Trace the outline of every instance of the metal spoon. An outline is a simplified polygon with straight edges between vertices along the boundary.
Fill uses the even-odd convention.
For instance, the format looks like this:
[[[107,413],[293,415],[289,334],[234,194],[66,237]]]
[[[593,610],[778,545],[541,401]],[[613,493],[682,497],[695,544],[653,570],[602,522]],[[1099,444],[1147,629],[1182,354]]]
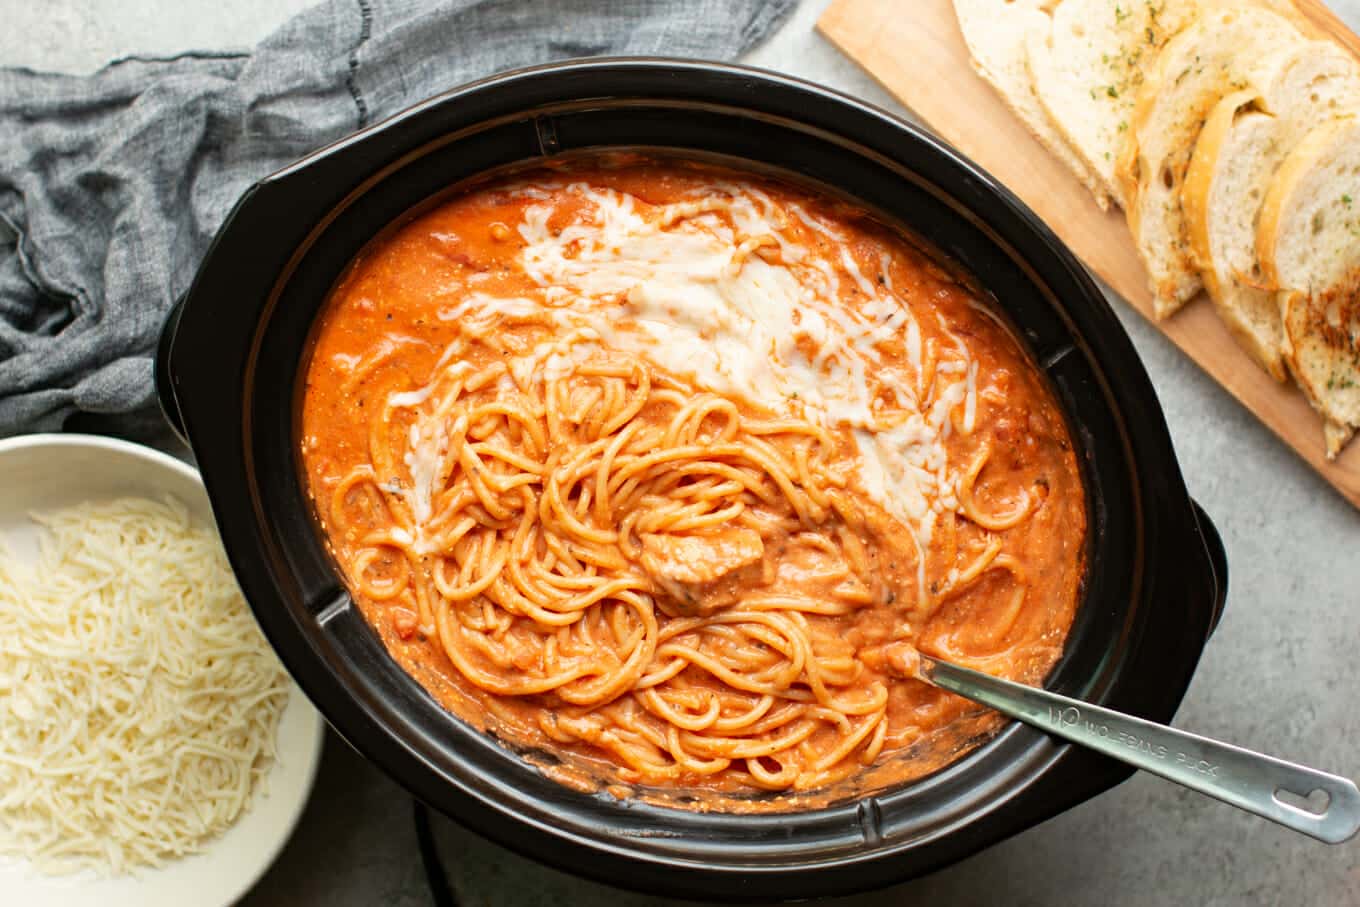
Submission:
[[[1350,780],[1043,690],[1005,680],[919,654],[919,665],[901,664],[903,671],[937,687],[988,706],[1008,716],[1330,844],[1340,844],[1360,831],[1360,789]],[[1313,807],[1319,791],[1326,797]]]

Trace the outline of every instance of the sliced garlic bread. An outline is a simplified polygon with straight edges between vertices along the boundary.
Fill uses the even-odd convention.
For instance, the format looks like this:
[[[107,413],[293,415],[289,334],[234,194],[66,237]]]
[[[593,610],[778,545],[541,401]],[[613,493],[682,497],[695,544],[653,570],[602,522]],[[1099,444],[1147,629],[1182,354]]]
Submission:
[[[1324,424],[1324,437],[1328,458],[1333,460],[1353,437],[1356,431],[1355,427],[1326,420]]]
[[[1281,329],[1278,305],[1274,293],[1264,289],[1255,253],[1255,225],[1263,193],[1257,189],[1253,165],[1268,156],[1275,129],[1275,118],[1259,108],[1260,96],[1254,91],[1240,91],[1226,97],[1212,111],[1197,141],[1181,195],[1192,251],[1202,280],[1219,315],[1240,345],[1279,382],[1287,378],[1281,354]],[[1273,170],[1265,174],[1268,182]]]
[[[1335,456],[1347,438],[1348,430],[1360,426],[1360,117],[1344,117],[1325,123],[1312,130],[1286,157],[1268,191],[1262,207],[1258,232],[1258,253],[1265,278],[1280,289],[1283,353],[1285,361],[1309,400],[1329,424],[1325,428],[1329,456]]]
[[[1200,4],[1194,0],[1060,0],[1053,7],[1048,28],[1026,33],[1026,60],[1039,103],[1090,169],[1098,175],[1108,194],[1122,204],[1125,200],[1114,170],[1121,142],[1129,126],[1136,94],[1144,72],[1166,40],[1193,19]]]
[[[1105,182],[1079,157],[1039,103],[1025,59],[1026,34],[1048,28],[1049,19],[1043,5],[1050,0],[954,0],[955,13],[975,70],[995,89],[1003,101],[1042,145],[1072,171],[1093,194],[1100,210],[1107,210],[1111,201]]]
[[[1282,353],[1280,309],[1275,293],[1266,286],[1256,254],[1257,220],[1266,193],[1282,160],[1312,126],[1360,106],[1360,69],[1351,56],[1331,41],[1311,41],[1293,48],[1271,82],[1260,91],[1239,91],[1226,96],[1214,107],[1199,135],[1185,179],[1181,200],[1194,260],[1219,315],[1239,343],[1278,381],[1287,378]]]
[[[1126,200],[1126,213],[1134,241],[1147,269],[1157,318],[1171,316],[1203,286],[1192,253],[1181,205],[1181,190],[1199,133],[1212,109],[1224,96],[1235,91],[1259,89],[1286,60],[1291,48],[1304,42],[1298,30],[1284,17],[1258,6],[1206,6],[1197,19],[1166,42],[1139,88],[1130,127],[1115,170]]]

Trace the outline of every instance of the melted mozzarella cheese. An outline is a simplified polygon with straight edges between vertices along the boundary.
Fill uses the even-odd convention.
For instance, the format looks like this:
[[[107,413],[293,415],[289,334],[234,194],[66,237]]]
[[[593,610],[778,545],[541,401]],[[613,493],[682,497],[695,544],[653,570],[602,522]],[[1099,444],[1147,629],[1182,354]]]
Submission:
[[[977,368],[966,345],[940,324],[949,342],[931,351],[936,364],[926,388],[921,366],[926,354],[919,323],[892,286],[887,253],[879,255],[880,274],[866,275],[843,233],[796,204],[780,206],[755,187],[721,183],[714,194],[663,207],[648,207],[629,195],[580,183],[524,186],[515,191],[532,200],[518,229],[525,244],[519,263],[541,290],[541,298],[500,298],[476,291],[438,313],[440,318],[490,329],[498,318],[544,318],[557,325],[559,338],[523,361],[523,367],[568,368],[598,345],[638,355],[704,389],[742,400],[772,413],[799,415],[826,426],[852,429],[860,455],[856,473],[866,493],[910,528],[919,543],[927,543],[940,506],[955,507],[955,485],[944,447],[958,409],[960,430],[969,432],[975,423]],[[413,428],[412,445],[426,450],[407,459],[417,485],[435,478],[443,451],[434,428]],[[570,223],[555,223],[553,198],[564,191],[577,202]],[[789,213],[825,242],[807,246],[789,230]],[[907,368],[881,356],[878,343],[901,340]],[[398,403],[419,408],[427,389],[403,394]],[[417,515],[426,512],[429,491],[415,490]],[[842,298],[858,294],[857,305],[847,306]]]

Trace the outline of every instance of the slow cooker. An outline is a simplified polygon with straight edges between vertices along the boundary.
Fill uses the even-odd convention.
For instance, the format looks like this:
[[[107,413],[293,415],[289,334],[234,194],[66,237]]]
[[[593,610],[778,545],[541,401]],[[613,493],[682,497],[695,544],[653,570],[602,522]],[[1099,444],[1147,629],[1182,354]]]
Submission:
[[[917,232],[966,269],[1003,309],[1065,408],[1083,467],[1089,506],[1088,570],[1080,610],[1049,688],[1161,722],[1171,720],[1224,603],[1227,567],[1217,533],[1187,493],[1153,388],[1114,312],[1072,254],[1016,197],[961,155],[899,118],[842,94],[788,77],[735,66],[664,59],[605,59],[554,64],[507,73],[447,92],[309,156],[251,187],[230,214],[165,328],[157,357],[157,387],[166,416],[194,449],[233,568],[258,620],[288,669],[339,734],[417,797],[478,832],[531,857],[605,882],[677,896],[741,900],[823,896],[880,886],[930,871],[1049,818],[1121,782],[1132,769],[1015,723],[943,770],[899,788],[809,811],[759,816],[692,812],[572,790],[546,778],[505,747],[449,715],[395,663],[351,602],[305,496],[295,438],[309,328],[338,277],[369,238],[429,198],[492,170],[593,150],[635,149],[704,156],[790,174],[861,202]]]

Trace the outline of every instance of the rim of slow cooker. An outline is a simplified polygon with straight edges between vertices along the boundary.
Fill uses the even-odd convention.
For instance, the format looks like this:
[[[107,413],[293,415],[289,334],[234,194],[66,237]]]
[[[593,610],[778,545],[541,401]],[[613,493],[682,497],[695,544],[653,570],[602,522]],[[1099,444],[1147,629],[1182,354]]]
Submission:
[[[191,356],[177,376],[165,369],[212,491],[229,549],[258,617],[294,673],[340,731],[415,792],[453,814],[477,820],[476,813],[453,801],[437,782],[455,780],[459,795],[502,817],[509,804],[525,805],[525,792],[492,778],[450,778],[429,757],[441,744],[429,739],[428,729],[414,726],[410,716],[388,709],[392,692],[373,687],[369,672],[383,669],[371,661],[378,653],[364,651],[360,638],[368,628],[351,608],[313,527],[298,527],[298,500],[311,519],[296,475],[291,476],[296,501],[260,498],[260,489],[290,481],[277,474],[297,467],[291,454],[293,399],[281,406],[277,382],[264,381],[289,371],[296,379],[300,350],[277,340],[279,314],[289,312],[281,303],[299,295],[294,283],[319,239],[365,219],[379,230],[392,219],[390,209],[411,166],[464,139],[464,151],[476,145],[465,140],[504,125],[521,131],[525,158],[545,151],[579,147],[572,131],[586,122],[578,117],[627,108],[636,128],[647,108],[664,108],[671,115],[683,110],[697,122],[710,113],[761,121],[835,145],[833,157],[883,158],[883,151],[843,133],[883,131],[879,141],[895,139],[910,146],[918,172],[907,177],[920,192],[921,170],[954,183],[945,189],[935,184],[930,191],[948,193],[937,203],[985,228],[1009,249],[1013,267],[1027,269],[1036,288],[1046,288],[1052,296],[1069,293],[1080,309],[1058,333],[1071,337],[1047,350],[1035,349],[1063,395],[1064,409],[1072,417],[1071,394],[1089,392],[1063,384],[1064,362],[1093,359],[1092,331],[1109,368],[1123,369],[1117,382],[1110,382],[1093,360],[1097,391],[1115,409],[1123,424],[1115,428],[1127,460],[1135,521],[1152,517],[1140,526],[1135,543],[1141,543],[1160,526],[1165,531],[1153,538],[1165,562],[1193,572],[1193,553],[1175,551],[1186,532],[1176,532],[1187,519],[1194,520],[1148,380],[1100,293],[1051,234],[1011,196],[954,153],[881,112],[812,85],[740,68],[667,61],[593,61],[555,64],[495,78],[442,96],[304,160],[257,186],[228,219],[191,292],[180,328],[192,328],[193,298],[211,299],[209,275],[234,262],[239,266],[239,249],[232,250],[231,235],[238,245],[259,242],[258,228],[285,224],[294,231],[307,228],[302,241],[287,240],[281,244],[291,252],[283,266],[256,266],[255,283],[269,279],[270,309],[257,318],[236,390],[244,394],[238,440],[235,432],[215,430],[193,398],[203,398],[201,376],[195,384]],[[961,856],[1122,780],[1128,771],[1051,741],[1039,733],[1013,725],[963,759],[908,788],[859,802],[805,813],[703,816],[703,823],[694,821],[696,814],[571,793],[549,781],[552,790],[533,790],[531,807],[504,826],[478,829],[522,849],[525,843],[516,839],[517,821],[534,827],[551,842],[582,846],[597,859],[604,852],[676,878],[684,891],[730,896],[767,896],[779,892],[806,895],[880,884],[903,873],[863,873],[863,863],[881,862],[907,848],[948,839],[961,825],[975,824],[968,842],[938,849],[932,858],[918,861],[912,872]],[[675,851],[675,838],[653,838],[654,822],[673,827],[680,815],[688,820],[679,823],[698,836],[702,824],[764,825],[821,834],[820,858],[792,840],[747,850],[743,861],[715,863],[732,852],[731,844],[684,837],[688,857]],[[1037,783],[1060,759],[1086,774],[1085,783],[1075,783],[1056,809],[1044,810],[1042,802],[1015,809],[1009,823],[991,829],[976,828],[978,818],[1020,803],[1026,793],[1039,793]],[[520,783],[532,782],[502,764],[512,760],[522,773],[524,764],[475,732],[446,728],[466,751],[458,754],[474,768],[484,763],[498,766]],[[636,84],[639,75],[684,78],[685,85],[670,86],[676,97],[644,93],[648,85],[633,89],[637,97],[600,97],[602,73]],[[903,804],[930,794],[937,802],[931,827],[913,834],[883,824]],[[571,854],[528,848],[540,858],[619,883],[646,886],[656,875],[630,880],[628,872],[571,861]],[[277,443],[261,442],[260,409],[276,417],[287,411],[288,470],[277,461]],[[241,452],[247,486],[256,500],[230,500],[226,470],[217,467],[232,446]],[[1096,675],[1104,684],[1068,692],[1108,693],[1147,626],[1126,626],[1124,657]],[[1174,677],[1160,691],[1144,690],[1144,713],[1173,712],[1185,685]],[[462,130],[449,129],[449,105],[491,98],[506,109],[488,117],[483,110],[458,110],[457,118],[474,122]],[[1104,505],[1105,483],[1087,482],[1093,503],[1091,538],[1109,531],[1108,514],[1099,505]],[[602,808],[616,825],[612,835],[588,834],[575,811],[599,815]],[[988,785],[976,785],[977,765],[1000,753],[1012,759],[1003,771],[993,764]],[[808,870],[847,869],[834,884],[808,885]],[[257,537],[258,549],[247,558],[245,544],[235,543],[250,524],[272,538]],[[766,884],[731,891],[734,873],[766,876]],[[322,640],[328,632],[334,643],[359,658],[340,666]],[[1073,433],[1085,450],[1101,442],[1073,419]],[[593,86],[562,84],[563,76],[597,80],[586,98],[578,90]],[[1183,673],[1187,681],[1204,636],[1182,649],[1192,654]],[[534,90],[507,97],[507,89],[527,87],[559,96],[558,100],[534,98]],[[1128,622],[1138,617],[1140,590],[1131,589]],[[873,160],[873,166],[900,171],[907,165],[891,158]],[[1132,421],[1151,431],[1152,437],[1133,438],[1126,427]],[[1031,325],[1019,324],[1028,341],[1044,342]],[[307,326],[320,303],[313,288]],[[376,229],[348,238],[363,245]],[[787,877],[772,883],[767,870],[777,870]],[[329,581],[308,588],[308,578],[329,577]],[[203,350],[204,324],[198,326],[197,349]],[[1063,313],[1062,299],[1050,300],[1054,309]],[[301,318],[302,306],[293,306],[292,318]],[[727,877],[716,889],[710,876]],[[738,95],[725,101],[703,95]],[[1145,565],[1134,563],[1135,580]],[[474,160],[460,164],[478,172]],[[1137,710],[1138,697],[1124,696]],[[357,184],[353,173],[368,171]],[[285,600],[297,606],[271,607]],[[781,853],[799,861],[792,867]],[[310,212],[325,211],[307,223]],[[1088,595],[1082,615],[1092,606]],[[416,683],[397,669],[411,687]],[[858,124],[835,121],[860,118]],[[398,205],[398,216],[411,205]],[[385,193],[369,192],[383,184]],[[249,313],[236,313],[242,323]],[[789,95],[772,98],[775,90]]]

